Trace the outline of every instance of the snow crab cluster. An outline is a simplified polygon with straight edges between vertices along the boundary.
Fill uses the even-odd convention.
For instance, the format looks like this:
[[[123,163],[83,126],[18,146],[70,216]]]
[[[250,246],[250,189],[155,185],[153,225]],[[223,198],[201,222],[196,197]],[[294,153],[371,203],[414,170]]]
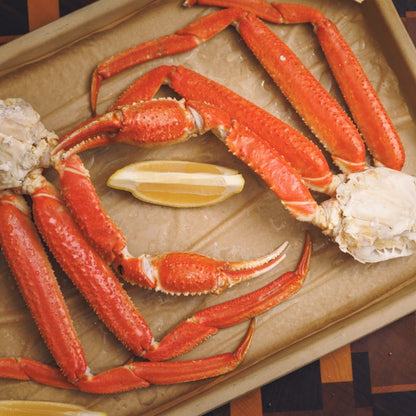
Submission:
[[[173,144],[211,130],[234,155],[250,166],[269,186],[294,218],[317,225],[346,252],[362,262],[375,262],[412,254],[416,248],[416,179],[401,172],[405,157],[403,146],[385,110],[353,53],[333,23],[317,10],[301,5],[272,3],[261,0],[202,0],[187,2],[227,7],[202,18],[172,35],[150,41],[111,57],[97,67],[92,77],[91,102],[94,112],[102,80],[133,65],[165,55],[186,51],[209,39],[224,28],[233,25],[302,118],[329,152],[342,174],[333,174],[319,148],[293,128],[219,84],[183,67],[160,66],[144,75],[125,92],[109,111],[90,120],[60,138],[43,126],[37,113],[21,99],[9,99],[0,102],[0,242],[5,256],[41,333],[59,368],[52,367],[26,358],[0,358],[0,377],[35,381],[54,386],[96,393],[112,393],[157,384],[174,383],[212,377],[233,370],[244,358],[253,334],[253,323],[236,352],[190,361],[165,361],[189,350],[222,328],[250,319],[266,311],[299,290],[308,272],[311,250],[309,236],[296,271],[284,274],[266,286],[250,294],[201,311],[180,324],[158,343],[154,340],[149,327],[123,288],[117,276],[146,288],[176,294],[218,293],[226,288],[272,269],[283,257],[284,245],[260,259],[233,263],[215,260],[192,253],[168,253],[157,256],[143,255],[137,258],[129,253],[123,236],[102,208],[86,170],[77,154],[84,150],[114,143],[126,143],[137,146]],[[38,231],[61,266],[108,328],[136,355],[150,361],[135,361],[96,375],[91,374],[51,266],[38,235]],[[311,23],[351,112],[358,129],[341,107],[316,80],[294,54],[260,19],[280,24]],[[152,99],[162,84],[167,84],[184,99]],[[60,193],[41,173],[51,166],[59,173]],[[309,189],[327,194],[329,198],[320,205],[315,201]],[[374,168],[366,165],[366,145],[374,157]],[[30,195],[35,226],[31,220],[31,212],[22,194]]]

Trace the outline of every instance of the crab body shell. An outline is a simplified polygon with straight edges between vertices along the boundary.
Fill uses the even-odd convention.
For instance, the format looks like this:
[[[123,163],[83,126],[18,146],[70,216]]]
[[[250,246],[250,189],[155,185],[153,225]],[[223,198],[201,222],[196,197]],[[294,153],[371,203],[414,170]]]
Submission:
[[[0,190],[11,189],[18,191],[23,191],[27,178],[35,171],[39,172],[43,169],[51,167],[51,149],[56,145],[58,138],[56,134],[47,130],[40,120],[40,115],[26,102],[20,98],[10,98],[5,100],[0,100]]]
[[[324,202],[321,206],[325,213],[321,226],[325,234],[333,238],[343,252],[349,253],[357,260],[364,263],[372,263],[413,254],[416,250],[416,178],[412,176],[399,171],[383,167],[367,168],[362,172],[343,175],[343,180],[336,190],[335,196]]]

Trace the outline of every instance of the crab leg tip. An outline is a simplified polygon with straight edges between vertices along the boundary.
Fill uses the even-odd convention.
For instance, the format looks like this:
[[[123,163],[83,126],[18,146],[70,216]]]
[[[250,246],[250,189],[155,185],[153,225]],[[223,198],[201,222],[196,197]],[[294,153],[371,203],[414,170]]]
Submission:
[[[304,249],[303,253],[296,270],[296,274],[300,276],[302,281],[305,279],[309,270],[310,263],[312,251],[312,244],[311,237],[309,232],[307,232],[306,235],[305,240]]]

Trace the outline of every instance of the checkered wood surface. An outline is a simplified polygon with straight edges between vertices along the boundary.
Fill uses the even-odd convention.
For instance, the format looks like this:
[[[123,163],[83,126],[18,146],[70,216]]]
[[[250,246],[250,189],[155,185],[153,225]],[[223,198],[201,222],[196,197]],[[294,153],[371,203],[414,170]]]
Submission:
[[[203,416],[416,416],[416,315],[413,313],[388,326],[334,352],[290,374],[251,392],[223,406],[208,413]],[[27,32],[35,29],[79,8],[94,2],[96,0],[0,0],[0,44],[7,42]],[[400,15],[411,37],[416,42],[416,0],[393,0]]]
[[[243,396],[222,407],[208,413],[204,416],[384,416],[416,416],[416,328],[415,314],[411,314],[388,326],[334,352],[292,373]]]
[[[28,32],[40,27],[57,19],[62,16],[94,2],[95,0],[0,0],[0,44],[6,43]]]

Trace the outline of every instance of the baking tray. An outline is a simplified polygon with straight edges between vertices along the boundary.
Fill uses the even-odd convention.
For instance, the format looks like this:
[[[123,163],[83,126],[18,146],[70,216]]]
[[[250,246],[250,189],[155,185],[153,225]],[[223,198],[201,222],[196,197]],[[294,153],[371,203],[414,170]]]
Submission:
[[[118,146],[86,152],[82,155],[107,211],[126,234],[130,249],[134,254],[162,252],[172,250],[192,250],[222,259],[236,260],[256,257],[268,252],[285,240],[290,243],[287,259],[267,275],[235,287],[218,296],[174,297],[125,286],[159,339],[179,322],[201,308],[239,296],[264,285],[283,272],[294,268],[301,253],[305,232],[311,231],[314,246],[310,273],[301,292],[257,319],[255,336],[246,360],[236,371],[222,377],[180,385],[160,386],[119,394],[100,396],[45,387],[31,382],[0,381],[0,399],[22,399],[68,401],[121,416],[145,414],[194,415],[204,413],[250,390],[286,374],[415,310],[416,256],[373,265],[362,265],[343,254],[316,229],[292,219],[261,180],[225,150],[223,146],[209,134],[183,144],[157,149],[134,149]],[[89,117],[89,83],[92,70],[99,61],[136,43],[174,32],[213,9],[198,7],[183,9],[178,1],[119,1],[102,0],[5,45],[0,48],[0,97],[21,96],[39,111],[46,126],[60,134]],[[350,0],[305,0],[297,2],[318,8],[336,23],[357,54],[399,131],[406,149],[407,159],[404,170],[414,175],[416,152],[414,115],[416,75],[411,65],[416,59],[415,50],[391,2],[384,0],[366,0],[362,5]],[[158,158],[195,160],[220,164],[238,169],[245,176],[246,186],[242,193],[214,207],[191,210],[181,210],[151,206],[135,200],[125,193],[108,189],[104,182],[113,171],[133,161]],[[128,70],[105,82],[100,93],[99,111],[104,110],[126,86],[143,73],[161,64],[182,64],[222,83],[311,136],[233,29],[229,28],[195,50],[144,64]],[[0,356],[23,356],[53,363],[23,303],[2,256],[0,262]],[[93,371],[97,372],[124,363],[131,356],[102,325],[58,268],[58,277]],[[272,26],[330,91],[341,98],[309,25]],[[180,359],[191,359],[234,350],[247,328],[247,322],[221,332]],[[55,180],[53,172],[48,172],[49,179]]]

